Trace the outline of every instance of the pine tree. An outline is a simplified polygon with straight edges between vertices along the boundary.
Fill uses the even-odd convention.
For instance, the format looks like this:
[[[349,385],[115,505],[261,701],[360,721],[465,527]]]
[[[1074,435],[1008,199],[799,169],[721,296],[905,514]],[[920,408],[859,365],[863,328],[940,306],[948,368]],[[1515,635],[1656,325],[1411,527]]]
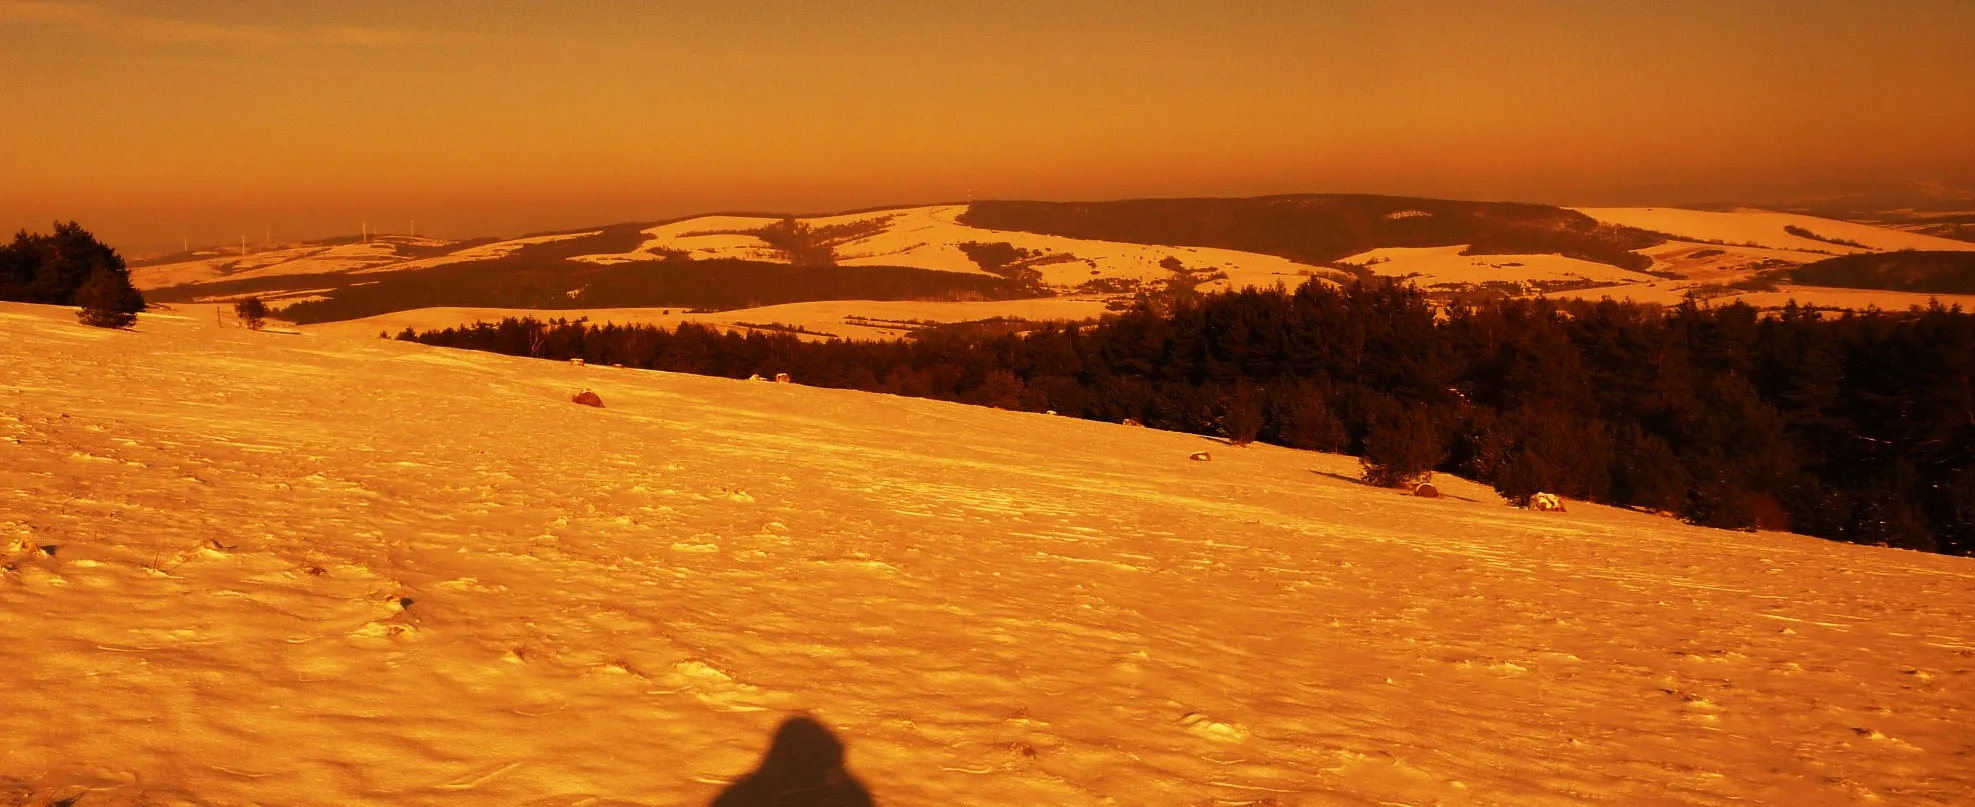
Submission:
[[[1445,450],[1437,430],[1424,409],[1416,406],[1393,412],[1375,422],[1365,442],[1365,452],[1361,459],[1363,479],[1370,484],[1383,487],[1410,487],[1430,480],[1434,469],[1445,457]]]
[[[108,301],[132,312],[143,309],[143,298],[131,284],[125,263],[116,251],[98,240],[75,222],[56,223],[53,234],[18,232],[11,243],[0,247],[0,300],[56,305],[83,305],[78,296],[84,286],[103,274],[109,289],[95,292],[98,301]]]
[[[137,313],[145,306],[142,297],[124,278],[104,269],[99,269],[72,295],[78,307],[78,318],[83,324],[105,328],[126,328],[136,323]]]
[[[1342,421],[1333,410],[1328,400],[1329,390],[1308,382],[1291,386],[1277,396],[1273,404],[1271,421],[1274,431],[1274,441],[1287,447],[1328,452],[1342,451],[1349,443],[1350,437]]]
[[[257,296],[251,296],[235,302],[234,311],[239,318],[249,329],[259,331],[264,327],[269,311],[264,302]]]
[[[1235,446],[1243,447],[1255,441],[1263,427],[1264,419],[1260,398],[1263,392],[1251,383],[1243,381],[1227,394],[1223,402],[1222,411],[1218,424],[1224,436]]]

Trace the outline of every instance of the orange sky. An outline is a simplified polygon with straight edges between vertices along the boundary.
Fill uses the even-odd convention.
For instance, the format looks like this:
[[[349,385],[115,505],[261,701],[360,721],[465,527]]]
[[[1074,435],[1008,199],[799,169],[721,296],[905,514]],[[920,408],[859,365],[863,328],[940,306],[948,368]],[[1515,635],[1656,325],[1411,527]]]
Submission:
[[[942,2],[382,2],[60,2],[0,0],[0,227],[45,229],[53,218],[76,219],[129,251],[261,237],[270,225],[276,240],[354,232],[365,218],[381,229],[455,236],[502,234],[725,210],[810,211],[969,198],[1092,198],[1351,191],[1580,203],[1672,202],[1743,198],[1835,183],[1975,179],[1975,3],[1938,0],[1903,2],[1182,2],[1178,0]]]

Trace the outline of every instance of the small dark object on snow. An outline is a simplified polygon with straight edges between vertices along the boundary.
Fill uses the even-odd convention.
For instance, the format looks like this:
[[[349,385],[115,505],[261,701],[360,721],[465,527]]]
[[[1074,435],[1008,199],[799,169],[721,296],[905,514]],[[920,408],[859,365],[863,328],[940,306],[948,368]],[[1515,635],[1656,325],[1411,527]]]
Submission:
[[[1433,484],[1429,483],[1421,483],[1414,488],[1414,495],[1421,498],[1439,498],[1441,494]]]
[[[1189,456],[1189,459],[1194,461],[1207,462],[1211,461],[1211,457],[1209,452],[1203,451],[1201,452],[1196,452]]]
[[[591,390],[585,389],[573,396],[571,400],[575,403],[592,407],[603,408],[604,405],[599,396]]]
[[[792,382],[791,376],[785,372],[775,374],[774,383],[780,383],[787,384]]]
[[[571,358],[569,361],[572,366],[581,367],[585,366],[586,363],[584,359],[580,358]]]
[[[1122,421],[1122,425],[1130,427],[1143,427],[1143,423],[1134,418],[1126,418]]]
[[[264,329],[266,319],[270,312],[264,302],[257,296],[250,296],[235,302],[233,308],[240,322],[250,329],[257,331]]]

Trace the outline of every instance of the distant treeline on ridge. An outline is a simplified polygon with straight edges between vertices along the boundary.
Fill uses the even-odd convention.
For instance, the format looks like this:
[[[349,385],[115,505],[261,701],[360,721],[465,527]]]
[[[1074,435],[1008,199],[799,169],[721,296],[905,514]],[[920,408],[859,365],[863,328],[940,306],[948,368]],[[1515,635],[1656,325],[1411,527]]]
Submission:
[[[1602,224],[1580,212],[1540,204],[1462,201],[1359,194],[1299,194],[1249,198],[1143,199],[1100,202],[973,202],[958,221],[969,226],[1096,240],[1230,249],[1274,255],[1319,266],[1375,248],[1469,245],[1466,254],[1556,254],[1642,271],[1652,267],[1652,258],[1631,251],[1662,243],[1665,239],[1648,231]]]
[[[1044,326],[1022,335],[932,331],[908,342],[804,342],[789,334],[734,334],[688,323],[674,330],[524,319],[398,336],[434,345],[732,377],[789,372],[801,383],[909,395],[1117,422],[1130,417],[1157,428],[1359,455],[1389,480],[1434,468],[1487,482],[1518,503],[1539,491],[1677,515],[1692,523],[1727,528],[1776,527],[1841,540],[1959,554],[1975,551],[1975,317],[1952,308],[1834,315],[1793,305],[1766,318],[1746,305],[1655,307],[1609,301],[1493,300],[1437,310],[1416,288],[1379,282],[1339,288],[1311,282],[1292,292],[1253,290],[1141,303],[1091,326]]]

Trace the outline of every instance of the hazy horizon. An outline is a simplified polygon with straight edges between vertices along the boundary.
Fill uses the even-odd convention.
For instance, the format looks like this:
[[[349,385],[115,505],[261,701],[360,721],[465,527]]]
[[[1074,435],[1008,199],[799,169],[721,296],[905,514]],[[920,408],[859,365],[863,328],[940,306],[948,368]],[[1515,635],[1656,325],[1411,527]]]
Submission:
[[[230,2],[0,2],[0,45],[12,68],[0,101],[24,113],[2,124],[0,227],[36,229],[73,218],[132,253],[172,245],[314,238],[374,229],[455,237],[501,235],[728,210],[815,212],[976,198],[1067,199],[1351,192],[1592,205],[1745,202],[1975,178],[1968,133],[1975,122],[1975,5],[1962,3],[1506,4],[1482,10],[1455,3],[1121,3],[947,5],[859,2],[826,13],[803,3],[753,2],[706,8],[685,4],[582,3],[540,8],[350,2],[326,10]]]

